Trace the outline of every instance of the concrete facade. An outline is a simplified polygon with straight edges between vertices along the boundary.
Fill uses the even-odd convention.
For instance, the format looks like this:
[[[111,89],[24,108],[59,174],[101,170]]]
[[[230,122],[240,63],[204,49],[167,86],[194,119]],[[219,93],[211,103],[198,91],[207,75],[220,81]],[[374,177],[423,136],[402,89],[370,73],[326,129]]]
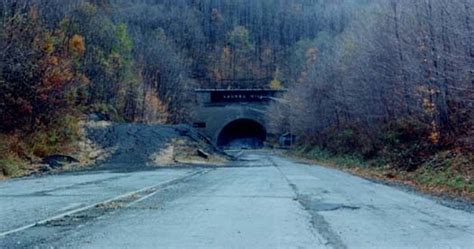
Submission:
[[[222,132],[229,124],[241,120],[247,120],[241,124],[252,126],[253,122],[256,127],[242,127],[249,129],[256,129],[259,127],[264,127],[266,133],[267,122],[266,115],[267,108],[272,99],[280,96],[285,91],[263,90],[253,90],[196,90],[198,105],[196,113],[194,126],[201,132],[212,140],[215,144],[219,145],[219,137],[223,135]]]

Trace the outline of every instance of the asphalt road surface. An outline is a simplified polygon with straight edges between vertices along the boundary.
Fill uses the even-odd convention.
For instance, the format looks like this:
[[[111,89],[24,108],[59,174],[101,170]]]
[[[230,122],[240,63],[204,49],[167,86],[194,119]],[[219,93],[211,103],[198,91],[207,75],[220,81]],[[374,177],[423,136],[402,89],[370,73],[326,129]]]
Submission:
[[[474,248],[474,214],[470,211],[454,209],[441,204],[435,200],[398,188],[372,182],[335,170],[317,166],[297,163],[265,152],[246,152],[240,155],[240,160],[222,168],[168,168],[148,170],[94,171],[64,174],[0,182],[0,248],[240,248],[464,248]]]

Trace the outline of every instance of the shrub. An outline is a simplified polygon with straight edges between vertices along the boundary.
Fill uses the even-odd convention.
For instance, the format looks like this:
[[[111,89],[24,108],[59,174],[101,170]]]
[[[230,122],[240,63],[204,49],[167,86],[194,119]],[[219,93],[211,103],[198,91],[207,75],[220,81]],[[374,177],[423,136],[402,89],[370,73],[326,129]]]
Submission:
[[[17,136],[13,135],[8,135],[0,134],[0,175],[9,176],[18,176],[22,174],[25,166],[21,159],[19,158],[18,154],[24,154],[24,147],[19,140]]]
[[[470,153],[465,154],[448,151],[438,153],[429,161],[424,164],[415,174],[415,180],[429,187],[446,187],[452,190],[460,192],[474,192],[474,167],[472,163],[474,158],[474,154]]]
[[[33,162],[38,160],[39,158],[54,154],[62,154],[70,152],[73,148],[74,142],[80,139],[82,135],[79,119],[71,115],[65,114],[55,118],[48,126],[42,125],[32,133],[28,133],[24,131],[8,134],[0,134],[0,175],[11,177],[20,176],[24,174],[27,168],[27,162]]]
[[[370,138],[367,134],[359,129],[351,127],[346,127],[340,131],[334,130],[329,130],[327,133],[327,137],[326,148],[330,151],[335,153],[339,155],[359,155],[367,159],[375,156],[376,152],[376,143],[375,139]]]
[[[81,135],[81,130],[78,118],[70,115],[65,115],[62,117],[58,118],[52,123],[50,127],[43,127],[34,133],[30,135],[29,143],[31,146],[31,153],[38,157],[44,157],[52,154],[64,152],[66,146],[80,139]]]
[[[384,154],[390,161],[395,168],[408,171],[416,170],[419,166],[425,162],[428,157],[435,153],[436,146],[430,142],[429,137],[431,133],[431,126],[414,119],[403,119],[392,123],[387,127],[386,131],[383,135],[383,140],[385,145]]]
[[[347,154],[343,155],[334,153],[326,149],[318,147],[301,147],[296,149],[296,154],[303,157],[321,162],[322,163],[327,163],[334,164],[341,167],[367,167],[367,165],[361,157],[355,154]]]
[[[13,155],[9,155],[5,156],[5,154],[1,160],[0,158],[0,172],[5,176],[13,177],[22,175],[23,174],[25,169],[25,165],[23,161]]]

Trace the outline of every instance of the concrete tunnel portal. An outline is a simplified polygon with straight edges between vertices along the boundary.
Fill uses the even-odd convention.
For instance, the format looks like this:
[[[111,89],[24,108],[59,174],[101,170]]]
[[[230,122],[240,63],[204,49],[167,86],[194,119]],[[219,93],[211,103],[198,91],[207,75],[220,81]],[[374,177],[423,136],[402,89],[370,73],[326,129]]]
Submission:
[[[264,146],[264,143],[267,138],[267,131],[265,127],[257,121],[249,119],[237,119],[227,124],[219,133],[217,141],[217,146],[224,148],[260,148]]]
[[[267,115],[268,106],[274,101],[282,97],[286,90],[256,89],[196,89],[196,108],[192,120],[193,127],[197,129],[201,134],[209,138],[209,140],[217,146],[222,148],[251,149],[263,147],[267,138],[275,136],[277,134],[271,134],[266,128],[268,124]]]

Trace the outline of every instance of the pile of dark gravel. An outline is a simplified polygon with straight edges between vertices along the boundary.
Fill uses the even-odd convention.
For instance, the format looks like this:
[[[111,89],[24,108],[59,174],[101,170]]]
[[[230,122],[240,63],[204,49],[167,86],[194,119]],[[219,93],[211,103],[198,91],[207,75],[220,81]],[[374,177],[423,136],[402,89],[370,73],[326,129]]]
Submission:
[[[138,168],[146,166],[146,163],[150,161],[150,157],[155,153],[163,149],[174,139],[182,139],[190,141],[197,141],[205,146],[205,151],[218,151],[210,142],[191,127],[186,125],[155,125],[133,124],[113,124],[109,126],[98,128],[87,128],[87,137],[99,145],[108,150],[113,151],[112,156],[108,158],[105,162],[102,162],[99,168],[121,168],[125,163],[127,168]]]

